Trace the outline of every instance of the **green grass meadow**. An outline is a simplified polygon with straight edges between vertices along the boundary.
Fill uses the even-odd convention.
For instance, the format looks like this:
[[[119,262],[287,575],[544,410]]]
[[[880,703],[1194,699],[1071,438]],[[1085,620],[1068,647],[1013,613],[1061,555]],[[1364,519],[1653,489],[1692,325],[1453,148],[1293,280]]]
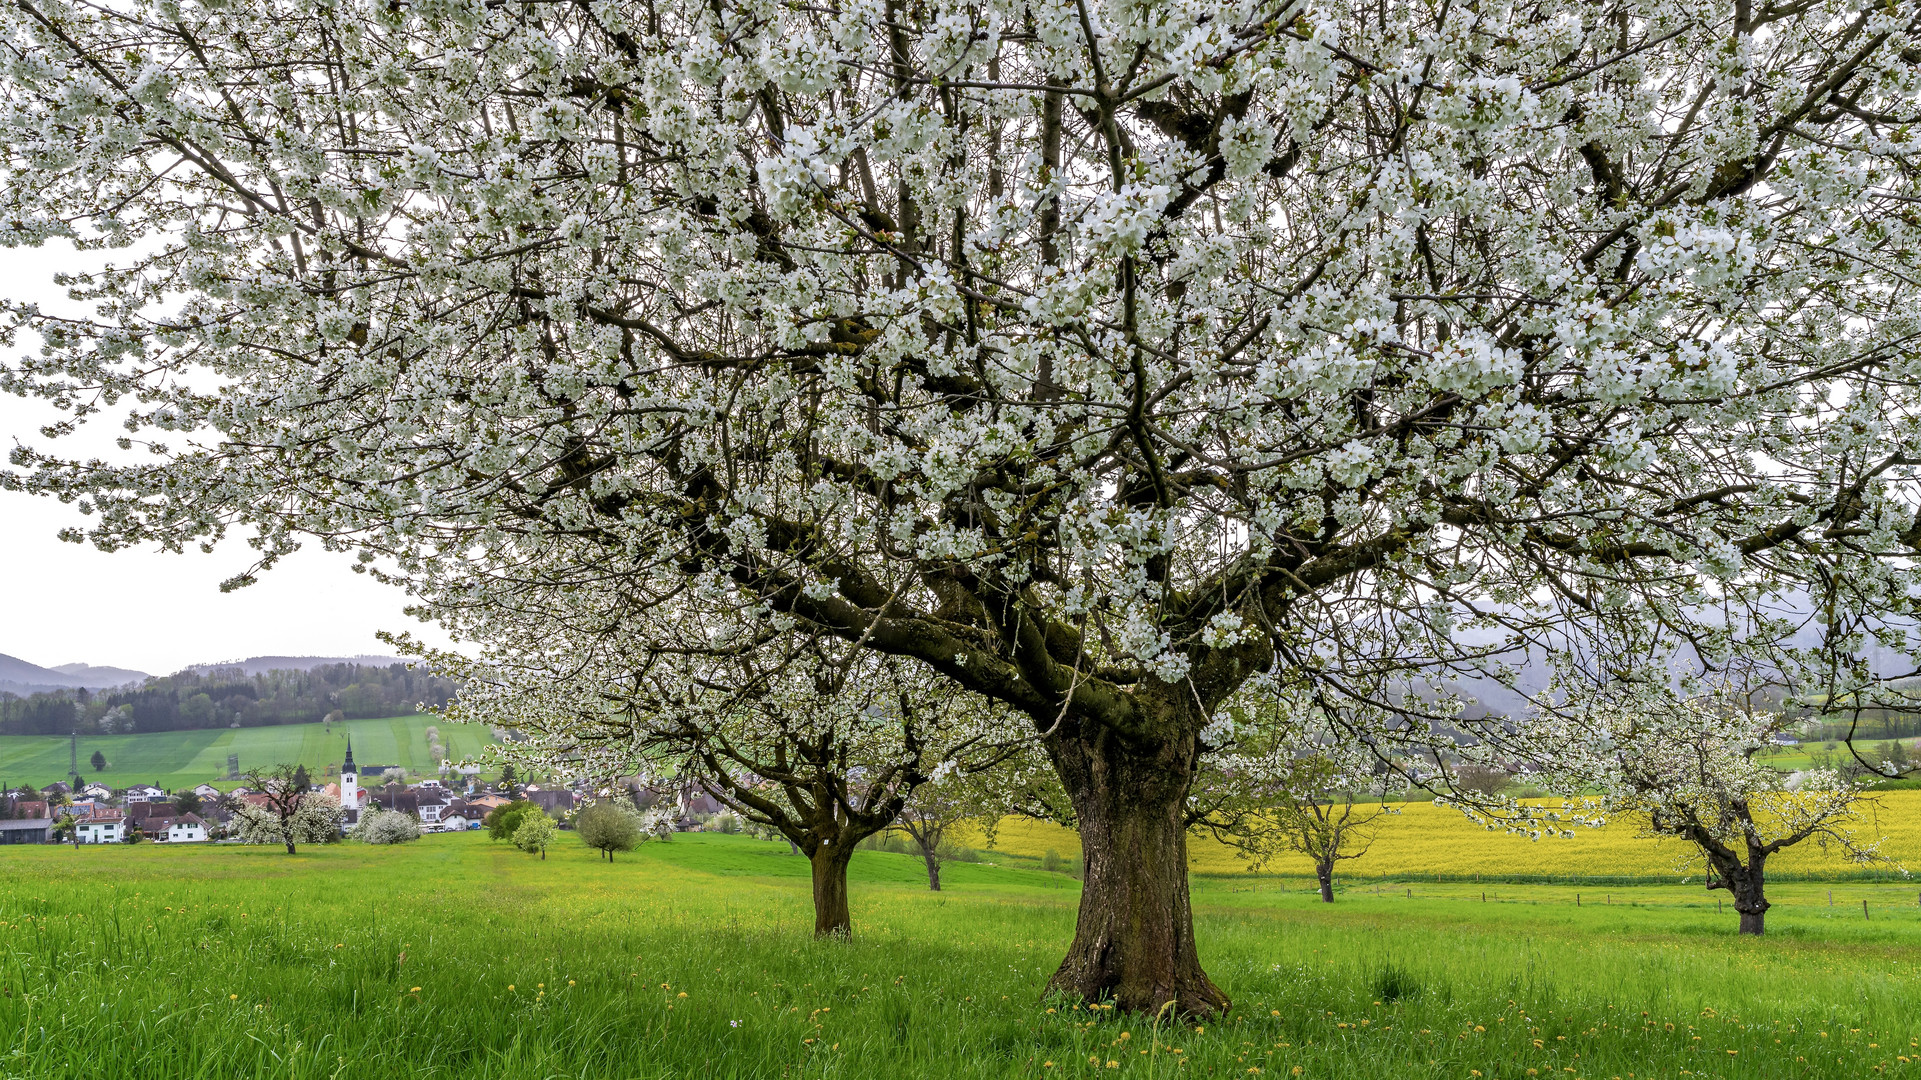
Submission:
[[[565,1077],[1399,1077],[1496,1078],[1857,1077],[1921,1072],[1921,910],[1913,887],[1863,882],[1781,886],[1766,940],[1738,939],[1733,916],[1697,887],[1487,887],[1368,882],[1321,906],[1301,883],[1244,876],[1193,881],[1203,964],[1237,1003],[1228,1018],[1202,1025],[1150,1021],[1041,997],[1072,930],[1078,883],[1062,875],[986,863],[949,865],[945,892],[929,893],[917,860],[864,850],[854,862],[855,939],[813,942],[805,863],[781,845],[722,835],[684,835],[606,864],[568,833],[544,862],[472,834],[436,836],[397,849],[342,845],[285,853],[229,846],[0,849],[0,1076],[11,1078],[474,1077],[540,1080]]]
[[[309,724],[80,737],[78,751],[79,767],[83,780],[97,779],[119,789],[143,782],[171,789],[214,780],[226,776],[228,754],[239,754],[241,770],[284,764],[303,764],[314,774],[330,773],[341,762],[350,735],[358,764],[399,765],[416,774],[433,775],[439,763],[429,752],[425,728],[438,727],[449,755],[455,759],[479,753],[492,738],[483,726],[449,723],[427,714],[393,718],[352,720],[332,725]],[[57,736],[0,736],[0,782],[43,784],[67,778],[70,760],[69,739]],[[107,758],[109,769],[96,774],[88,762],[96,750]]]

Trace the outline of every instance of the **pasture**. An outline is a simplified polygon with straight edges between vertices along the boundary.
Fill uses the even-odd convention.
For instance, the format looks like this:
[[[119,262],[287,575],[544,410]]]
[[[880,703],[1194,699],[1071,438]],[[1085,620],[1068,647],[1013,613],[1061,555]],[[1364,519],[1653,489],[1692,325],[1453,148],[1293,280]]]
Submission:
[[[229,754],[239,754],[241,770],[284,763],[305,765],[314,776],[330,775],[338,767],[350,736],[358,765],[399,765],[415,775],[434,775],[439,762],[430,754],[425,729],[437,726],[449,755],[455,759],[479,753],[493,738],[483,726],[450,723],[428,714],[390,718],[350,720],[331,725],[321,723],[80,737],[77,753],[82,780],[99,780],[117,789],[144,782],[171,789],[224,778]],[[57,736],[0,736],[0,782],[41,785],[68,777],[69,739]],[[108,759],[108,770],[96,774],[88,763],[96,749]]]
[[[1330,907],[1281,879],[1197,876],[1193,885],[1202,960],[1237,1005],[1225,1020],[1204,1024],[1146,1020],[1043,998],[1041,989],[1071,935],[1077,884],[1065,875],[1007,866],[997,854],[947,867],[947,891],[929,894],[917,859],[863,850],[853,863],[855,940],[813,942],[805,862],[777,843],[693,833],[606,864],[568,835],[543,862],[475,835],[436,836],[397,849],[336,845],[289,856],[262,847],[17,848],[0,852],[0,1077],[501,1077],[1107,1077],[1508,1078],[1855,1077],[1921,1071],[1921,908],[1907,883],[1784,884],[1765,940],[1742,940],[1699,886],[1616,886],[1576,907],[1568,886],[1500,885],[1485,902],[1470,884],[1391,880],[1346,889]]]

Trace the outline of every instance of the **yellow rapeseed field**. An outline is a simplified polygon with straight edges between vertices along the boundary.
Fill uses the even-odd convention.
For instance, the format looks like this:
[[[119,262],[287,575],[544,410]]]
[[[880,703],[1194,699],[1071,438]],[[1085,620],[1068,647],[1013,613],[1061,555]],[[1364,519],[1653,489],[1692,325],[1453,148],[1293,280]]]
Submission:
[[[1534,840],[1477,825],[1456,810],[1427,803],[1398,804],[1399,813],[1381,818],[1376,840],[1362,859],[1343,862],[1340,873],[1395,876],[1439,874],[1634,876],[1700,874],[1701,866],[1684,844],[1641,837],[1632,823],[1618,822],[1599,828],[1575,827],[1575,837]],[[1855,827],[1859,837],[1885,837],[1882,851],[1911,869],[1921,869],[1921,791],[1895,791],[1875,795]],[[1072,831],[1055,825],[1010,818],[1001,823],[994,850],[1038,858],[1051,849],[1068,858],[1079,857],[1079,839]],[[1769,863],[1770,872],[1798,874],[1845,873],[1856,867],[1808,842],[1776,855]],[[1246,873],[1246,865],[1233,850],[1203,834],[1190,838],[1190,864],[1195,872],[1213,874]],[[1312,874],[1312,866],[1303,856],[1291,855],[1273,859],[1264,872],[1291,875]],[[979,847],[985,841],[976,833],[956,838]]]

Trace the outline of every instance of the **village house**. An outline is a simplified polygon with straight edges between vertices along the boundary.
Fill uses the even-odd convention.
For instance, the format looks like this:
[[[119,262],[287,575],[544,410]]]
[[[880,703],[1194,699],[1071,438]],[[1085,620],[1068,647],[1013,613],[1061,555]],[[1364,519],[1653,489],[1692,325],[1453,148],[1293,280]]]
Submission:
[[[161,788],[150,785],[136,785],[126,789],[124,799],[128,804],[160,802],[168,800],[168,793]]]
[[[121,811],[108,807],[96,806],[83,816],[76,814],[74,826],[79,843],[118,843],[124,840],[126,833],[126,817]]]
[[[179,816],[149,818],[143,825],[143,830],[150,839],[156,842],[178,843],[185,842],[203,842],[209,839],[209,831],[206,822],[196,814],[184,814]]]
[[[552,817],[559,817],[572,810],[575,804],[574,792],[563,789],[544,789],[530,787],[523,793],[523,798],[537,806]]]
[[[425,783],[416,788],[417,812],[420,820],[427,824],[437,824],[442,821],[446,808],[456,801],[452,794],[436,784],[430,787]]]

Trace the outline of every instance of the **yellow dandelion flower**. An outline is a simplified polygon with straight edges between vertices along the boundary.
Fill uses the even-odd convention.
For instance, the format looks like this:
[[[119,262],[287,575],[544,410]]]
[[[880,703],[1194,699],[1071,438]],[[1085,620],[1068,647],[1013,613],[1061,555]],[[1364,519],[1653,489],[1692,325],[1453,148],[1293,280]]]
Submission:
[[[238,1000],[238,994],[230,994],[230,1001]]]
[[[415,986],[410,989],[409,993],[416,993],[420,992],[422,988],[419,986]]]
[[[677,994],[677,998],[687,998],[688,994],[685,992],[680,992]]]
[[[1106,1068],[1111,1069],[1115,1069],[1119,1068],[1119,1062],[1115,1060],[1110,1060],[1106,1062]]]
[[[507,989],[510,992],[515,990],[514,984],[508,984]]]

